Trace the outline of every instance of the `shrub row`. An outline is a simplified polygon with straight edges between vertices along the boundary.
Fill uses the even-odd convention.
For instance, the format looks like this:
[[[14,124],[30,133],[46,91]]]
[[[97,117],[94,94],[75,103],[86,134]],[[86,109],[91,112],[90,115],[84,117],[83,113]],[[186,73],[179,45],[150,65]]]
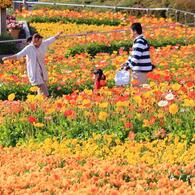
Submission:
[[[132,47],[133,43],[132,41],[128,41],[124,40],[126,41],[112,41],[110,45],[106,45],[102,43],[92,43],[84,45],[77,45],[71,48],[69,48],[65,56],[67,57],[71,56],[75,56],[77,54],[83,53],[87,53],[91,55],[93,57],[98,53],[113,53],[113,51],[117,51],[121,48],[123,48],[124,51],[129,51],[129,48]],[[163,47],[169,45],[185,45],[187,44],[185,39],[183,38],[179,38],[181,39],[160,40],[149,40],[150,45],[156,47]],[[194,44],[195,43],[195,39],[191,41],[190,44]]]
[[[121,23],[120,20],[115,19],[111,20],[107,19],[103,19],[99,20],[100,19],[80,18],[75,18],[59,17],[48,17],[50,18],[44,17],[32,17],[28,19],[29,22],[42,23],[54,23],[58,22],[69,23],[84,24],[91,25],[104,25],[117,26]]]

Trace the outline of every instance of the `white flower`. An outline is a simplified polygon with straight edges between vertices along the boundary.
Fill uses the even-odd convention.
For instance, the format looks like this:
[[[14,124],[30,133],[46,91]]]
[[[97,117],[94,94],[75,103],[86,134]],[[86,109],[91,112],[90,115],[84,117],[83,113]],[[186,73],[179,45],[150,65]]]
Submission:
[[[143,84],[143,86],[142,84],[143,88],[150,88],[150,85],[148,84]]]
[[[165,98],[167,100],[173,100],[174,99],[174,95],[171,93],[170,93],[166,95]]]
[[[164,106],[168,105],[168,101],[164,100],[162,100],[158,102],[158,106],[161,107],[166,107]]]

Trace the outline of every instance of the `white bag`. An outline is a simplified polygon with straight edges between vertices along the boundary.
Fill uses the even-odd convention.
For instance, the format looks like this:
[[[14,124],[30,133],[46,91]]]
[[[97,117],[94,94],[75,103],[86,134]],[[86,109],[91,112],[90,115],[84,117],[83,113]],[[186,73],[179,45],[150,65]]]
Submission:
[[[130,81],[130,75],[129,71],[123,70],[121,70],[117,72],[115,76],[115,82],[116,86],[128,85]]]

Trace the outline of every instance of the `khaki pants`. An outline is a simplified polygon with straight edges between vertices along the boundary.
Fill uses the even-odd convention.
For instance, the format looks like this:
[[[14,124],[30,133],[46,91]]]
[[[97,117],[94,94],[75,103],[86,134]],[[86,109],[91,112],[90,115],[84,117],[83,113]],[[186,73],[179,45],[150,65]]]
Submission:
[[[144,84],[147,84],[148,82],[147,73],[143,72],[137,72],[133,71],[132,74],[132,80],[136,80],[138,83],[132,85],[135,86],[140,86]]]
[[[49,96],[48,88],[47,87],[46,83],[42,83],[44,84],[37,85],[38,89],[37,93],[39,94],[37,95],[43,95],[47,97]]]

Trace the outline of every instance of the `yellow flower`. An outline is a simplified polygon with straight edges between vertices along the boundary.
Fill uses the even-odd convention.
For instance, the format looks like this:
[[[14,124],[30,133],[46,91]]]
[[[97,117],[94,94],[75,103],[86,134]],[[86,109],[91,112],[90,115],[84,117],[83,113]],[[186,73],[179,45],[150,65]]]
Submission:
[[[108,116],[109,115],[105,112],[100,112],[98,116],[98,119],[102,121],[106,121],[106,120]]]
[[[129,106],[129,102],[127,101],[120,101],[116,103],[116,106],[119,107],[128,107]]]
[[[84,99],[82,103],[82,105],[86,105],[91,103],[92,102],[88,99]]]
[[[51,114],[55,112],[56,111],[55,108],[50,108],[46,110],[45,114]]]
[[[44,96],[42,95],[36,95],[35,98],[36,100],[40,101],[44,100]]]
[[[44,124],[42,123],[34,123],[32,124],[36,127],[44,127]]]
[[[178,106],[175,104],[171,104],[169,107],[169,112],[172,114],[176,114],[178,111]]]
[[[180,89],[181,85],[177,83],[176,84],[172,84],[171,86],[174,91],[176,91]]]
[[[29,89],[31,92],[37,92],[38,88],[37,86],[34,86]]]
[[[99,107],[102,108],[107,108],[108,106],[108,102],[101,102],[103,103],[99,103]]]
[[[12,94],[8,95],[8,99],[9,101],[13,101],[15,98],[15,94],[14,93],[10,93]]]
[[[93,93],[93,91],[91,90],[85,89],[84,92],[88,95],[92,95]]]
[[[184,99],[184,106],[189,107],[194,107],[195,105],[195,101],[191,99]]]
[[[135,101],[139,106],[142,102],[142,100],[140,96],[135,96],[134,99]]]
[[[84,116],[89,117],[91,113],[88,111],[84,111]]]
[[[28,102],[29,101],[33,101],[35,99],[35,95],[32,95],[28,94],[27,97]]]

